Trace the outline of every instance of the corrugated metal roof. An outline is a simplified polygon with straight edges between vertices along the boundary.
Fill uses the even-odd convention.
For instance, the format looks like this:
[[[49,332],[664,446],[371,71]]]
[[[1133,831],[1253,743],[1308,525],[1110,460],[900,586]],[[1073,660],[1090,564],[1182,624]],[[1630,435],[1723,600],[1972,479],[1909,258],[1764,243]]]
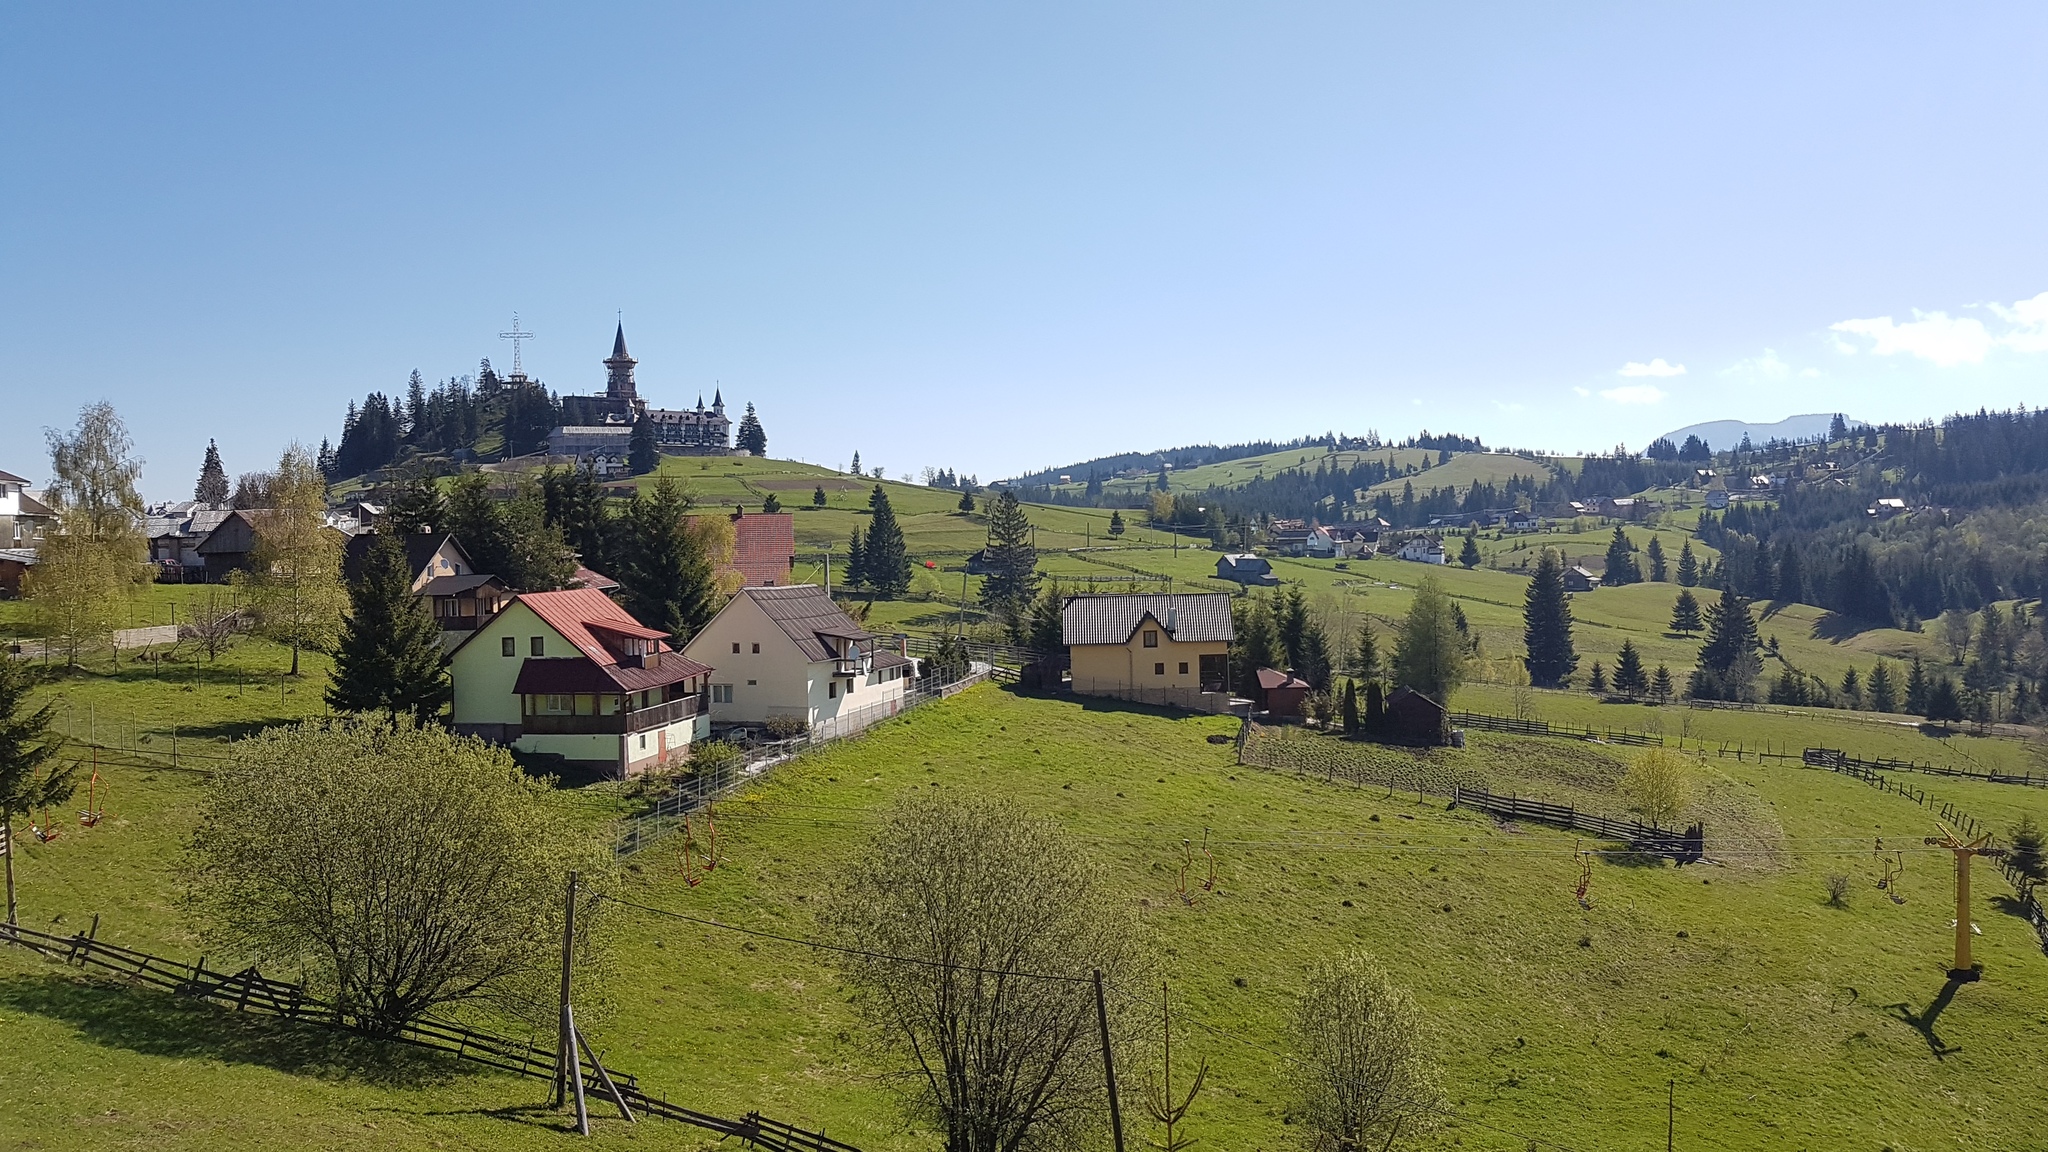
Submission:
[[[1075,596],[1069,600],[1063,611],[1063,643],[1068,645],[1125,644],[1148,614],[1178,642],[1230,641],[1234,639],[1229,596],[1221,593],[1195,594],[1112,594]]]
[[[859,641],[873,639],[872,634],[862,628],[837,606],[823,588],[815,585],[786,586],[742,589],[738,596],[749,598],[794,642],[810,663],[834,658],[835,654],[820,637],[832,637]]]
[[[465,574],[434,577],[419,589],[419,594],[428,597],[457,595],[487,585],[494,584],[504,588],[503,581],[492,574]]]

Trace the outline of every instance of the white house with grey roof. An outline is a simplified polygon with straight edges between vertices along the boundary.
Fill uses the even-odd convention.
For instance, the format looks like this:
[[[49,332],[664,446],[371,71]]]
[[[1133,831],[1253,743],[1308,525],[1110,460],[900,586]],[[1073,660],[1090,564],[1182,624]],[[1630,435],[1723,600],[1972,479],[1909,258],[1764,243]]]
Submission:
[[[684,649],[686,657],[717,668],[710,685],[710,714],[714,725],[763,725],[775,718],[801,719],[811,730],[844,734],[901,711],[916,673],[916,662],[854,621],[816,584],[743,588]]]

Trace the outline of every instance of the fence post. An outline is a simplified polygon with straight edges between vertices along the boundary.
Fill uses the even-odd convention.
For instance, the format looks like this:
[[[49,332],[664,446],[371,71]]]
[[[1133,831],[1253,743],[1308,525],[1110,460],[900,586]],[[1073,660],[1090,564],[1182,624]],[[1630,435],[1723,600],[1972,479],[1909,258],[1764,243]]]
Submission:
[[[1124,1146],[1119,1097],[1115,1077],[1111,1039],[1106,1016],[1106,1003],[1102,973],[1098,968],[1093,973],[1093,983],[1104,1062],[1106,1086],[1112,1126],[1114,1152],[1124,1152]]]

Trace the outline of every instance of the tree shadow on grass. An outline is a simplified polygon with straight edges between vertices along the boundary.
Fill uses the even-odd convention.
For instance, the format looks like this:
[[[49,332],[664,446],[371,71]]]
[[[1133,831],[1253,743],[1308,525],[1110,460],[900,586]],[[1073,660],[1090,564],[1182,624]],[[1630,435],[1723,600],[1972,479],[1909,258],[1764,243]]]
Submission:
[[[1901,1002],[1885,1006],[1888,1011],[1896,1013],[1897,1018],[1921,1034],[1933,1054],[1938,1060],[1961,1050],[1959,1046],[1951,1046],[1942,1041],[1935,1029],[1939,1017],[1949,1004],[1964,981],[1951,976],[1925,1010],[1915,1013],[1909,1003]]]
[[[81,1038],[100,1045],[158,1057],[213,1059],[225,1063],[257,1065],[290,1074],[366,1082],[382,1087],[419,1087],[446,1083],[486,1071],[431,1051],[273,1017],[237,1013],[165,993],[51,973],[0,979],[0,1006],[70,1025]]]
[[[1847,640],[1866,632],[1888,627],[1889,623],[1882,623],[1848,616],[1830,610],[1815,621],[1811,631],[1811,638],[1837,643]]]

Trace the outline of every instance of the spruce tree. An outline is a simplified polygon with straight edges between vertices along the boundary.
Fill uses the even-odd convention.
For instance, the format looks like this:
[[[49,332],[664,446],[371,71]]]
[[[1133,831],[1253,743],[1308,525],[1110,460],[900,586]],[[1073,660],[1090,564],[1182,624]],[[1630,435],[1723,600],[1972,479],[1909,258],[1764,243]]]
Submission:
[[[1563,562],[1555,550],[1543,549],[1525,594],[1525,665],[1532,684],[1553,689],[1567,684],[1578,665],[1572,634],[1573,623],[1570,604],[1562,580]]]
[[[1247,595],[1232,602],[1234,640],[1229,653],[1234,688],[1238,695],[1254,700],[1262,699],[1257,674],[1261,668],[1273,668],[1285,661],[1273,615],[1262,596]]]
[[[1601,582],[1602,586],[1617,586],[1641,582],[1642,574],[1634,556],[1632,546],[1622,526],[1617,525],[1607,550],[1605,560],[1605,570]]]
[[[1595,695],[1604,694],[1608,688],[1608,684],[1605,672],[1602,665],[1596,661],[1592,666],[1591,674],[1588,687],[1590,692]]]
[[[660,454],[651,419],[643,415],[634,422],[629,442],[629,470],[634,475],[644,475],[654,472],[659,466]]]
[[[982,603],[1006,620],[1015,620],[1035,598],[1037,555],[1030,543],[1030,524],[1014,491],[1005,488],[989,503],[986,554],[989,571],[981,590]]]
[[[436,720],[452,698],[447,655],[440,642],[440,631],[425,599],[413,593],[411,573],[404,548],[395,536],[376,534],[349,588],[350,610],[345,614],[326,701],[337,712],[387,711],[411,715],[421,725]]]
[[[814,490],[812,501],[814,507],[822,508],[826,506],[828,501],[827,494],[820,483]]]
[[[1673,632],[1689,637],[1702,629],[1703,625],[1699,605],[1690,588],[1682,588],[1675,602],[1669,629]]]
[[[1375,630],[1369,620],[1361,620],[1354,659],[1354,668],[1358,675],[1369,681],[1376,682],[1382,677],[1382,661]]]
[[[438,528],[445,529],[444,506],[439,486],[434,477],[422,471],[413,471],[402,479],[389,499],[386,522],[379,530],[401,537]]]
[[[1669,701],[1673,696],[1675,689],[1673,678],[1668,667],[1660,663],[1651,679],[1650,695],[1660,703]]]
[[[1776,598],[1778,590],[1778,572],[1769,547],[1760,541],[1752,558],[1749,597],[1755,600],[1767,600]]]
[[[863,476],[859,451],[853,453],[849,471],[856,476]]]
[[[1640,657],[1631,640],[1625,639],[1617,657],[1613,675],[1613,686],[1618,693],[1633,697],[1641,696],[1648,690],[1649,682]]]
[[[956,510],[963,515],[971,515],[975,510],[975,501],[972,492],[963,488],[959,499],[956,505]]]
[[[1723,589],[1720,601],[1708,609],[1706,625],[1707,637],[1701,647],[1692,687],[1694,697],[1734,700],[1750,699],[1757,676],[1761,674],[1756,627],[1746,603],[1730,589]]]
[[[215,442],[210,438],[194,493],[194,500],[204,504],[223,506],[228,503],[230,496],[229,482]]]
[[[1356,687],[1356,681],[1346,678],[1340,704],[1340,719],[1343,732],[1347,735],[1356,735],[1360,727],[1360,718]]]
[[[764,497],[762,505],[762,512],[769,515],[780,513],[782,509],[781,500],[771,491]]]
[[[755,457],[765,457],[767,444],[765,432],[756,414],[754,405],[749,401],[737,429],[735,439],[735,447],[749,453]]]
[[[1361,723],[1363,728],[1368,731],[1378,730],[1383,724],[1385,718],[1384,705],[1384,688],[1379,680],[1367,681],[1365,709]]]
[[[1066,649],[1063,634],[1064,594],[1055,580],[1047,584],[1033,604],[1027,636],[1028,645],[1034,652],[1049,655],[1063,654]]]
[[[1923,715],[1928,720],[1946,725],[1966,718],[1954,679],[1945,674],[1934,680],[1927,693],[1927,704]]]
[[[1482,558],[1476,542],[1476,530],[1468,529],[1460,552],[1459,563],[1468,570],[1474,568],[1481,563]]]
[[[2030,898],[2035,887],[2048,878],[2048,844],[2044,844],[2044,836],[2031,815],[2023,815],[2010,834],[2011,849],[2006,861],[2011,872],[2019,878],[2023,898]]]
[[[1653,582],[1666,582],[1669,577],[1667,562],[1660,540],[1656,535],[1652,535],[1646,548],[1646,553],[1649,563],[1648,579]]]
[[[1861,710],[1864,703],[1864,692],[1860,676],[1855,668],[1851,667],[1844,673],[1840,687],[1843,707],[1854,710]]]
[[[1910,666],[1906,679],[1904,695],[1904,711],[1909,714],[1923,715],[1927,714],[1930,691],[1929,679],[1920,657],[1916,653]]]
[[[910,585],[910,561],[904,536],[883,485],[876,484],[871,492],[870,506],[873,513],[867,533],[865,562],[867,582],[881,596],[894,598],[903,594]]]
[[[10,926],[17,922],[15,856],[18,852],[14,821],[44,808],[67,803],[76,787],[76,764],[61,769],[53,762],[64,742],[62,735],[51,732],[55,705],[47,701],[30,712],[28,697],[35,684],[35,668],[27,662],[0,655],[0,837],[10,849],[5,853],[6,921]]]
[[[1682,586],[1690,588],[1699,585],[1699,572],[1698,563],[1688,540],[1682,544],[1676,568],[1677,582]]]
[[[647,627],[658,629],[675,638],[680,647],[710,620],[718,608],[716,578],[710,559],[689,529],[686,517],[691,503],[672,476],[660,476],[649,493],[635,495],[625,514],[628,529],[621,570],[616,573],[625,608]]]
[[[852,530],[849,542],[849,556],[843,581],[844,585],[851,590],[867,583],[866,548],[861,528],[857,525]]]
[[[1113,510],[1108,529],[1109,535],[1114,538],[1122,535],[1125,530],[1125,524],[1118,510]]]
[[[1868,700],[1871,710],[1889,713],[1898,711],[1897,691],[1889,663],[1880,659],[1870,671],[1867,681]]]

